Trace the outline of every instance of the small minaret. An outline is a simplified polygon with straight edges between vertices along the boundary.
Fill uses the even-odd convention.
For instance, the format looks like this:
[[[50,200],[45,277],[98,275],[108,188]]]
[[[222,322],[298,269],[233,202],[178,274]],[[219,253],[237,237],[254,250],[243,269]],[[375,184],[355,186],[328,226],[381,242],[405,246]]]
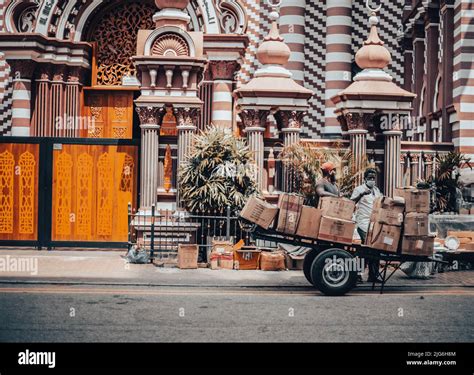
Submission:
[[[308,101],[314,93],[294,81],[291,72],[285,67],[290,57],[291,51],[280,35],[278,26],[279,12],[273,11],[270,15],[272,21],[271,30],[257,50],[257,57],[262,67],[256,71],[253,78],[233,92],[237,102],[237,106],[249,144],[250,149],[254,152],[254,156],[257,167],[257,181],[264,192],[268,192],[267,181],[263,180],[264,158],[264,136],[267,125],[268,115],[273,114],[278,124],[279,129],[283,135],[283,143],[288,146],[299,141],[303,118],[309,106]],[[285,176],[284,186],[288,185]],[[288,175],[284,171],[284,176]]]
[[[349,135],[352,155],[353,173],[359,173],[356,184],[362,183],[362,171],[365,166],[367,136],[370,129],[374,128],[374,117],[380,125],[380,131],[384,134],[385,146],[384,176],[385,180],[384,192],[386,196],[391,196],[395,187],[401,183],[400,159],[401,135],[402,120],[408,119],[412,109],[412,102],[416,95],[401,88],[394,83],[392,77],[384,69],[391,63],[391,56],[378,34],[377,26],[379,21],[377,13],[381,8],[371,9],[367,3],[367,7],[370,12],[369,23],[370,31],[367,39],[356,55],[356,63],[363,70],[354,77],[354,82],[331,99],[336,105],[336,114],[344,132]]]

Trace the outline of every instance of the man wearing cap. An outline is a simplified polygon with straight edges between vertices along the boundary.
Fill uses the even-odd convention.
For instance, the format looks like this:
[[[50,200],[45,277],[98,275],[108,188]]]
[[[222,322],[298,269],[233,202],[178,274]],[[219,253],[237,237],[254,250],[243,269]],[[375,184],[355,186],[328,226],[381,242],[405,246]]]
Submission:
[[[316,186],[316,192],[318,196],[318,202],[316,202],[316,207],[319,203],[319,198],[324,197],[339,197],[340,193],[338,188],[336,185],[336,168],[334,164],[330,162],[325,162],[327,163],[322,164],[321,169],[323,177],[317,181]]]

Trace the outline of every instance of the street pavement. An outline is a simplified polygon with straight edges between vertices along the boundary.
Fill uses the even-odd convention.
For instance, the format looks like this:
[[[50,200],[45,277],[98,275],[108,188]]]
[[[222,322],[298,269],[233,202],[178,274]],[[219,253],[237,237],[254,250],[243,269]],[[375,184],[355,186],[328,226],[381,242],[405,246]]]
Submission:
[[[127,264],[123,258],[124,252],[102,251],[22,251],[14,249],[0,252],[0,258],[9,259],[10,267],[0,269],[0,342],[274,342],[474,342],[474,326],[472,317],[474,296],[474,271],[445,272],[427,280],[411,280],[398,271],[387,285],[383,295],[366,283],[360,285],[345,297],[326,297],[309,285],[301,271],[286,271],[280,272],[213,270],[208,269],[188,270],[156,267],[152,264],[142,265]],[[20,270],[12,268],[12,260],[30,259],[34,267]]]
[[[290,342],[474,342],[472,311],[474,292],[471,288],[434,288],[423,291],[389,291],[383,295],[366,291],[354,291],[343,297],[326,297],[311,289],[289,290],[285,288],[232,288],[145,287],[30,285],[0,285],[0,342]]]

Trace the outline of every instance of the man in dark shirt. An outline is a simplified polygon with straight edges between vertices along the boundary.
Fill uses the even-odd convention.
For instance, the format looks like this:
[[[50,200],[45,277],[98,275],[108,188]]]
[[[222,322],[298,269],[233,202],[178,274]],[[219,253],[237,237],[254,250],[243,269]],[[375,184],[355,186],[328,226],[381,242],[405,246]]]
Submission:
[[[317,206],[321,197],[339,197],[340,193],[338,188],[336,184],[336,168],[334,164],[330,162],[325,162],[327,163],[322,164],[321,169],[323,177],[317,181],[316,186],[316,192],[318,196],[318,201],[316,205]]]

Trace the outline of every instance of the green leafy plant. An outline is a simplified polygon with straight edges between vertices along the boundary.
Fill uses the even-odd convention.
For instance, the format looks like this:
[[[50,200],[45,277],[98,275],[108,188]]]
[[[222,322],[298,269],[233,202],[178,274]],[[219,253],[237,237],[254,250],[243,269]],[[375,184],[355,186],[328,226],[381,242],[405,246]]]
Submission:
[[[458,195],[458,189],[462,189],[462,185],[459,180],[460,175],[458,172],[459,169],[467,166],[472,169],[470,162],[470,158],[458,152],[450,152],[447,154],[441,155],[437,155],[436,158],[435,176],[429,178],[428,182],[434,187],[435,193],[435,206],[434,211],[443,212],[452,212],[457,211],[457,204],[456,200]]]
[[[260,195],[255,177],[255,166],[252,153],[246,143],[245,139],[236,137],[232,134],[214,126],[211,126],[195,137],[194,147],[192,152],[180,167],[179,173],[180,187],[180,197],[186,209],[192,212],[224,212],[229,205],[232,212],[242,209],[250,195]]]
[[[362,163],[363,167],[360,169],[355,168],[352,163],[352,155],[349,149],[344,149],[340,143],[336,143],[334,148],[328,149],[324,149],[316,148],[308,142],[300,142],[284,148],[280,156],[283,163],[288,166],[291,171],[292,179],[292,185],[290,190],[303,193],[305,197],[305,204],[311,205],[315,205],[317,201],[317,195],[316,190],[317,182],[322,176],[320,167],[325,162],[329,161],[335,164],[337,173],[337,183],[339,187],[341,195],[345,197],[350,197],[355,186],[357,180],[364,172],[367,167],[374,167],[367,162],[365,155]]]

